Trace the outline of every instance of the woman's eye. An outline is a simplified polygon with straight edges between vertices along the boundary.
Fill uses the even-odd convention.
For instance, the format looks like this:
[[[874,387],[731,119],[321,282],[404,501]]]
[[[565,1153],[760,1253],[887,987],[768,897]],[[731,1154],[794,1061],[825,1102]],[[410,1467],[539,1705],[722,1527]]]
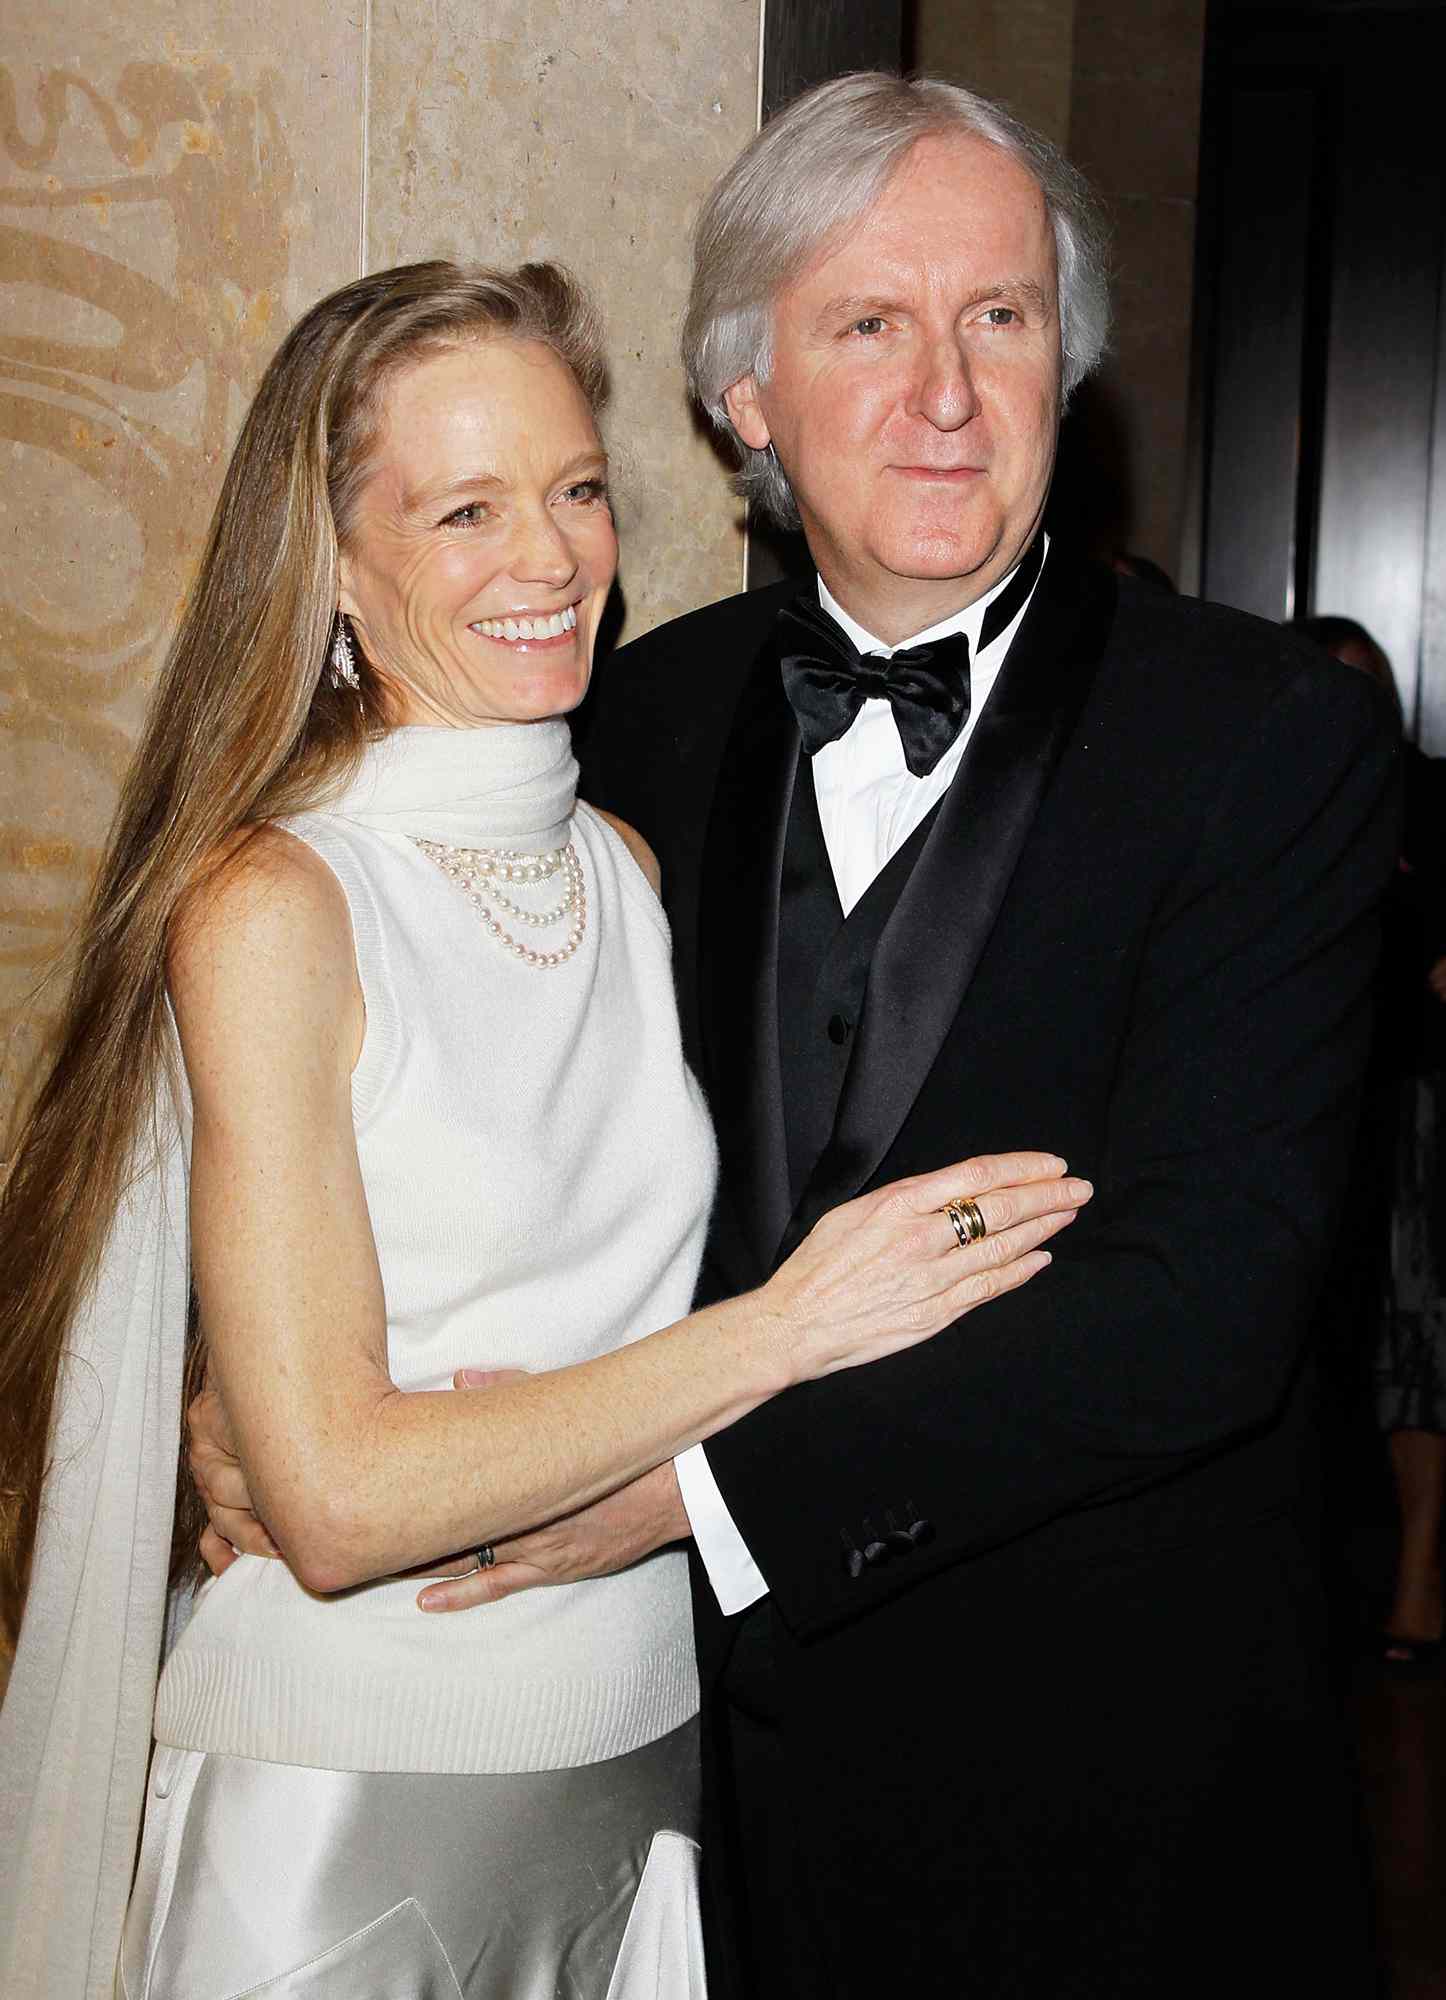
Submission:
[[[608,497],[608,489],[605,480],[596,478],[574,483],[565,490],[563,498],[571,502],[584,505],[606,504]]]
[[[459,507],[447,515],[439,525],[446,527],[469,527],[479,525],[483,519],[486,511],[484,503],[472,502]]]

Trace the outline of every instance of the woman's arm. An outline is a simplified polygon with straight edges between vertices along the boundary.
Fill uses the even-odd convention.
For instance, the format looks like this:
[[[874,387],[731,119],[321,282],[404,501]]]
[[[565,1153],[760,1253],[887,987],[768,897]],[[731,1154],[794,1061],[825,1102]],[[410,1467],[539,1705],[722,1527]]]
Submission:
[[[192,1229],[195,1278],[215,1376],[259,1513],[296,1574],[312,1589],[331,1591],[508,1535],[586,1504],[724,1427],[785,1387],[916,1344],[985,1299],[1026,1281],[1047,1260],[1038,1249],[1088,1193],[1048,1154],[966,1164],[854,1202],[826,1219],[768,1285],[585,1364],[509,1381],[482,1397],[398,1392],[388,1373],[384,1298],[353,1135],[349,1084],[365,1029],[346,902],[330,870],[300,841],[268,830],[189,909],[171,951],[171,988],[193,1100]],[[991,1237],[963,1252],[938,1207],[952,1195],[986,1190]]]

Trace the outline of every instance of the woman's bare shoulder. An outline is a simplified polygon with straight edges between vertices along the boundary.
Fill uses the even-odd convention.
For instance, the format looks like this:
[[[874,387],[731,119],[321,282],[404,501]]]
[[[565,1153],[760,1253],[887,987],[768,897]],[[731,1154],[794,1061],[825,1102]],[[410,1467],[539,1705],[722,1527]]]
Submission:
[[[594,811],[612,827],[625,844],[655,892],[661,894],[661,869],[654,851],[638,831],[618,816],[600,807],[593,807]]]
[[[350,920],[344,893],[334,873],[307,843],[276,825],[265,825],[234,833],[200,867],[179,908],[172,929],[169,958],[173,973],[201,956],[213,963],[216,955],[342,942],[350,955]]]
[[[346,1048],[349,1066],[355,1055],[358,986],[349,910],[340,883],[311,847],[278,827],[268,826],[236,834],[202,866],[173,923],[167,959],[168,984],[187,1055],[230,1069],[229,1050],[243,1042],[253,1050],[263,1046],[279,1069],[313,1061],[317,1040]]]

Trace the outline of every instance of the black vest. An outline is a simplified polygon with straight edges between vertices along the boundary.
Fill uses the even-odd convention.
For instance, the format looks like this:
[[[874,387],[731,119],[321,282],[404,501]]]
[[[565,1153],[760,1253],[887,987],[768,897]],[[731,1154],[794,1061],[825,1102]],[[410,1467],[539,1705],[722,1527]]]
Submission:
[[[885,865],[848,917],[844,918],[822,831],[809,761],[802,757],[793,790],[783,858],[779,915],[778,1006],[781,1075],[791,1197],[796,1206],[831,1136],[866,997],[872,956],[937,815],[937,804]]]
[[[864,1005],[873,953],[937,816],[938,802],[881,871],[847,918],[843,914],[821,827],[809,760],[800,753],[786,834],[780,887],[778,985],[781,1080],[792,1201],[795,1208],[832,1133]],[[781,1711],[774,1667],[774,1601],[770,1594],[747,1609],[736,1622],[723,1684],[731,1704],[764,1725],[776,1725]]]

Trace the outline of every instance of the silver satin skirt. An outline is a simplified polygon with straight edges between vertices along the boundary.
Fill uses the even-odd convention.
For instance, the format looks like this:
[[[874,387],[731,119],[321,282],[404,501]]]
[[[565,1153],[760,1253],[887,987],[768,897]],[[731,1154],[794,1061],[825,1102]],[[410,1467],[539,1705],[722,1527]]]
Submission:
[[[697,1890],[697,1737],[692,1723],[628,1755],[571,1770],[513,1775],[358,1774],[288,1766],[158,1746],[153,1760],[137,1878],[128,1912],[117,1983],[122,2000],[456,2000],[704,2000]]]

